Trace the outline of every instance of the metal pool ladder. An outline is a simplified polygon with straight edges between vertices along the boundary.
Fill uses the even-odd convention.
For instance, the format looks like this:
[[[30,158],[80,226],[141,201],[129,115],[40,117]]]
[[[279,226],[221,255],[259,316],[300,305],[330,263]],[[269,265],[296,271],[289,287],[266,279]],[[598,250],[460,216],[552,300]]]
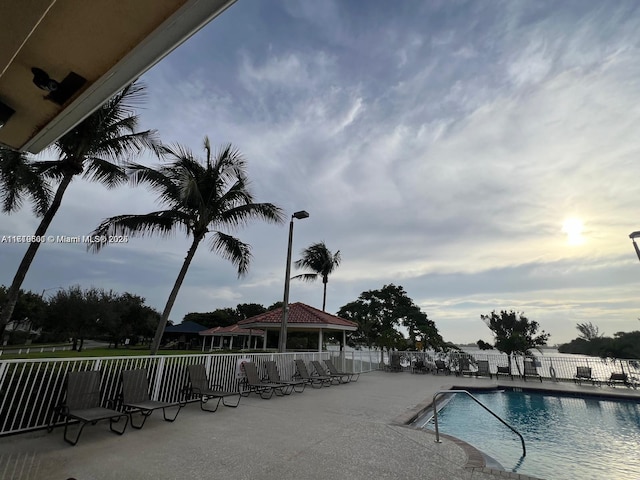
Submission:
[[[450,393],[463,393],[469,396],[474,401],[511,430],[518,435],[521,441],[523,454],[522,457],[526,457],[526,449],[524,439],[522,435],[510,425],[486,406],[476,398],[467,390],[442,390],[435,393],[432,403],[433,407],[433,415],[435,427],[436,438],[436,442],[440,443],[438,423],[437,408],[436,400],[438,396]]]

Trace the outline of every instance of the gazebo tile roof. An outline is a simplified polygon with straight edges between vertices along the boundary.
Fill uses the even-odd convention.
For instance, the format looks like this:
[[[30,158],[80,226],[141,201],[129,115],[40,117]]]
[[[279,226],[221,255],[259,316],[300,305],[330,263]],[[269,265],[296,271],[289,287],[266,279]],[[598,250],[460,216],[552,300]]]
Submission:
[[[358,323],[347,320],[320,310],[300,302],[297,302],[289,305],[287,320],[288,325],[302,324],[310,326],[315,324],[320,325],[329,325],[337,327],[358,328]],[[282,317],[282,308],[279,308],[239,321],[237,325],[258,324],[280,324]]]

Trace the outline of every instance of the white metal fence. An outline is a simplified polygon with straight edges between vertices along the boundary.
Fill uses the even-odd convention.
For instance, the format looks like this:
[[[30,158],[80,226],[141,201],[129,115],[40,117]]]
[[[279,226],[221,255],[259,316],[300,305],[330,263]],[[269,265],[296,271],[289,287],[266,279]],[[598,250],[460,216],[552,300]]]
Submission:
[[[237,390],[241,379],[239,364],[243,358],[255,362],[262,373],[265,360],[275,360],[283,380],[291,378],[295,372],[294,359],[302,359],[306,361],[332,359],[339,368],[356,372],[363,372],[378,369],[375,352],[366,355],[361,352],[306,352],[296,353],[201,354],[197,355],[108,357],[23,360],[0,360],[0,436],[46,427],[51,420],[58,422],[54,416],[54,408],[64,400],[64,384],[67,373],[73,371],[100,370],[102,381],[101,386],[103,406],[120,394],[120,379],[122,370],[137,369],[147,369],[152,399],[162,401],[177,401],[182,399],[183,391],[188,382],[186,365],[204,363],[210,379],[226,390]]]
[[[526,358],[532,359],[539,375],[544,379],[560,381],[574,381],[577,371],[577,367],[591,367],[592,377],[606,383],[612,373],[626,373],[631,381],[638,381],[640,377],[640,360],[628,359],[606,359],[581,355],[550,356],[546,355],[534,355]],[[469,360],[471,371],[477,370],[476,360],[485,360],[489,362],[490,371],[495,375],[498,366],[504,367],[509,365],[508,357],[504,354],[498,353],[461,353],[453,352],[446,354],[430,351],[425,352],[391,352],[391,355],[398,355],[400,359],[400,364],[403,369],[410,370],[417,360],[422,360],[428,367],[435,364],[435,360],[443,360],[450,372],[458,372],[461,357]],[[513,356],[511,360],[511,373],[516,376],[524,371],[524,356]],[[384,362],[387,366],[390,362],[389,354],[385,352]]]

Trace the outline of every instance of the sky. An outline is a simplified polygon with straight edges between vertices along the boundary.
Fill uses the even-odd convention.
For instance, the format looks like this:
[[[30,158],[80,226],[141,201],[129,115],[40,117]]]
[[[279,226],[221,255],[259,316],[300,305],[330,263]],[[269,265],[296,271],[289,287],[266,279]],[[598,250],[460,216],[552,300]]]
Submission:
[[[606,334],[640,329],[640,266],[628,234],[640,229],[638,185],[640,170],[640,6],[636,0],[608,2],[598,0],[550,1],[330,1],[240,0],[141,77],[148,90],[145,104],[139,111],[142,128],[156,129],[164,143],[184,145],[201,155],[206,134],[216,149],[231,142],[246,158],[256,201],[276,203],[289,218],[294,211],[308,210],[310,218],[294,221],[293,260],[310,244],[323,240],[331,251],[341,251],[342,263],[328,279],[327,311],[334,313],[365,291],[399,284],[434,322],[446,340],[461,343],[491,340],[491,333],[479,316],[506,309],[522,312],[551,335],[550,345],[577,338],[576,323],[592,322]],[[173,239],[143,238],[109,246],[97,254],[87,253],[85,245],[60,242],[42,244],[22,287],[49,296],[58,288],[78,285],[138,294],[161,312],[191,242],[179,232]],[[169,318],[178,324],[188,312],[204,312],[245,303],[271,304],[283,298],[289,222],[278,226],[256,223],[233,233],[253,246],[250,272],[239,280],[233,265],[200,246]],[[112,190],[81,180],[74,180],[48,233],[52,235],[87,235],[106,217],[128,213],[145,213],[159,208],[152,193],[142,188],[122,187]],[[1,216],[0,235],[32,235],[38,222],[27,205],[20,212]],[[9,285],[27,245],[0,243],[0,283]],[[291,281],[290,300],[322,308],[322,282],[307,283]],[[150,156],[137,161],[158,164]]]

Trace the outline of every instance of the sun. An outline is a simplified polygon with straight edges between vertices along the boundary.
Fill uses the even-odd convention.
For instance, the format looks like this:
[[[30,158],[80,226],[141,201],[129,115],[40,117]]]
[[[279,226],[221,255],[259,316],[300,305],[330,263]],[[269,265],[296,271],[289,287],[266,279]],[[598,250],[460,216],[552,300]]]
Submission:
[[[584,243],[584,237],[582,236],[583,228],[583,223],[580,219],[576,218],[568,218],[563,222],[562,232],[567,235],[567,241],[569,245],[580,245]]]

